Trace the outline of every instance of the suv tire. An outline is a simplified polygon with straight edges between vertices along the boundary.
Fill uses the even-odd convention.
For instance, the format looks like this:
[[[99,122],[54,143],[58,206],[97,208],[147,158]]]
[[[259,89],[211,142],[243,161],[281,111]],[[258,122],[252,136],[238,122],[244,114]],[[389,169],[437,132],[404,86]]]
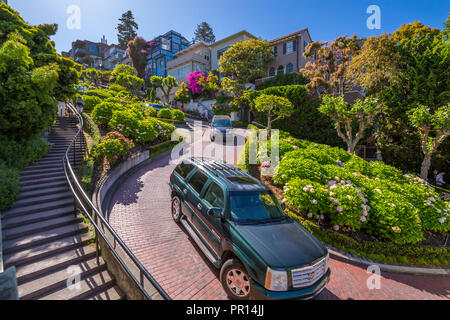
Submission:
[[[181,220],[182,213],[181,212],[181,201],[179,197],[178,196],[174,196],[173,198],[172,196],[171,207],[171,212],[173,220],[177,223],[179,223]]]
[[[248,300],[250,296],[251,290],[250,278],[246,269],[240,261],[236,259],[228,259],[223,265],[220,272],[220,279],[223,287],[229,298],[233,300]]]

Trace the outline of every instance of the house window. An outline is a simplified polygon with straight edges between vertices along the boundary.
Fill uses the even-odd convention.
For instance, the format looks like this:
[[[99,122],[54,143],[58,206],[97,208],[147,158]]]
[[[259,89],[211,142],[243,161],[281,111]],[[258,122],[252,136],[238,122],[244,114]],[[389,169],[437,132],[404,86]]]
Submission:
[[[274,46],[273,48],[274,56],[277,56],[277,46]]]
[[[269,73],[269,77],[275,76],[275,69],[273,66],[271,69],[270,67]]]
[[[230,48],[228,45],[228,47],[221,49],[217,51],[217,60],[220,60],[220,58],[224,52],[228,50]]]
[[[293,65],[294,64],[290,63],[286,66],[286,73],[292,73],[293,71]]]
[[[296,51],[296,40],[294,40],[289,42],[288,42],[284,45],[286,45],[286,50],[285,50],[286,52],[284,53],[288,54]]]
[[[284,72],[284,66],[282,65],[280,65],[277,70],[277,76],[279,74],[283,74]]]

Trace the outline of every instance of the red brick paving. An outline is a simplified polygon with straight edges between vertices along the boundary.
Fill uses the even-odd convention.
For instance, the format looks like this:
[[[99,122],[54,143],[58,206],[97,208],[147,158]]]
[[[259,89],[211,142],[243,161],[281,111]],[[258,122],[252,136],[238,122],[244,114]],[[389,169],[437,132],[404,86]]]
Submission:
[[[170,213],[169,177],[175,165],[169,163],[169,158],[165,157],[146,166],[129,177],[117,190],[112,199],[110,218],[111,224],[136,256],[174,300],[203,300],[228,299],[218,279],[219,272],[204,256],[180,226],[173,222]],[[450,299],[450,278],[382,273],[381,290],[368,290],[366,282],[370,275],[362,268],[331,259],[330,266],[332,273],[330,284],[316,299],[369,299],[373,300],[386,299]]]

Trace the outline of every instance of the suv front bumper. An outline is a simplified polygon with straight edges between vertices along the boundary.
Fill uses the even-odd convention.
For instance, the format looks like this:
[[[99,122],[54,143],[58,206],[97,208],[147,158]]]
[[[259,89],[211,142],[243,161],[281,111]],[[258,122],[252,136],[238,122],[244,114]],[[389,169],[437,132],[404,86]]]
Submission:
[[[318,281],[313,285],[309,287],[301,289],[281,292],[270,291],[266,289],[252,280],[251,281],[253,292],[252,290],[251,297],[252,300],[271,300],[294,299],[298,299],[305,300],[312,299],[320,293],[325,288],[329,281],[331,272],[329,268],[327,273]]]

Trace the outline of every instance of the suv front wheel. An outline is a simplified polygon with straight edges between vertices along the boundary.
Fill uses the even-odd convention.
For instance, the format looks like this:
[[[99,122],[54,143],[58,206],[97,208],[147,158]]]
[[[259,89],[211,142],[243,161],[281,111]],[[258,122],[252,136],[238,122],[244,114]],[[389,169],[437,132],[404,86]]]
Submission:
[[[178,196],[174,196],[172,199],[172,203],[171,207],[172,215],[173,220],[177,223],[179,223],[181,219],[182,214],[181,213],[181,201],[179,197]]]
[[[250,296],[251,286],[250,282],[250,278],[245,268],[239,260],[235,259],[230,259],[225,262],[221,268],[220,277],[221,282],[229,298],[233,300],[248,300]]]

